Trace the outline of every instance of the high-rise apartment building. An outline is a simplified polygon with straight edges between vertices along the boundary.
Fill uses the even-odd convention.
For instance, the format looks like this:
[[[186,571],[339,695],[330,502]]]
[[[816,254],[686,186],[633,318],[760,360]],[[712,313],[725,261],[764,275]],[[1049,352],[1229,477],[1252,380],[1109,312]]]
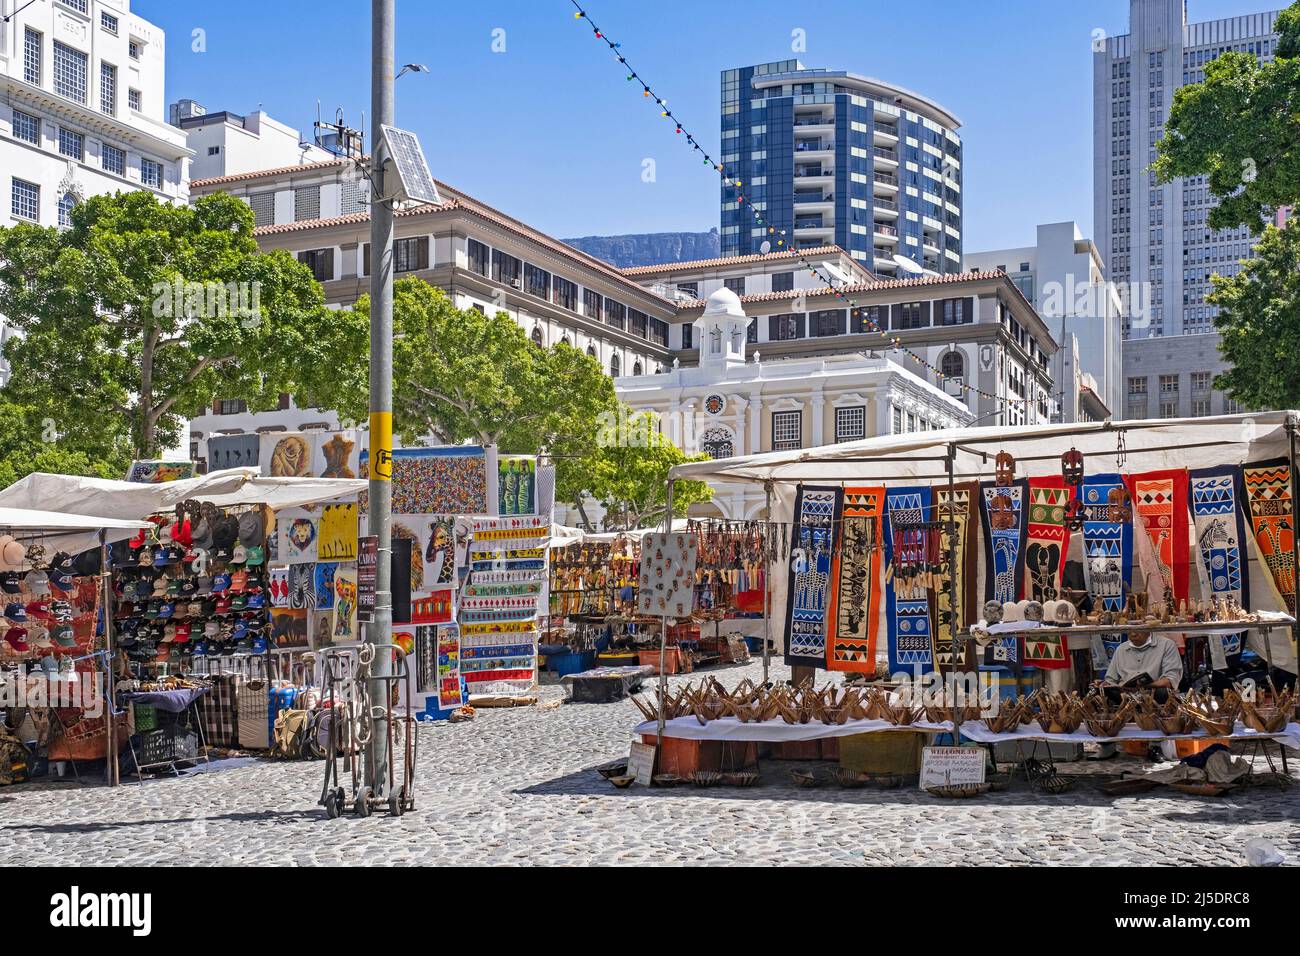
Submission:
[[[749,255],[778,249],[770,229],[783,230],[802,246],[835,243],[872,271],[890,278],[904,273],[894,257],[901,256],[936,274],[960,272],[962,251],[962,141],[955,131],[961,123],[951,112],[923,96],[885,82],[843,71],[806,68],[796,59],[723,70],[721,84],[721,163],[741,187],[721,187],[721,255]],[[762,212],[770,228],[757,226],[747,202]]]
[[[1234,406],[1207,384],[1224,368],[1213,327],[1215,308],[1206,302],[1212,274],[1231,275],[1240,270],[1239,260],[1249,256],[1252,236],[1247,228],[1211,231],[1205,223],[1214,203],[1204,176],[1160,184],[1150,170],[1176,88],[1203,80],[1205,65],[1227,51],[1245,52],[1269,62],[1274,54],[1276,12],[1265,12],[1189,24],[1186,0],[1130,0],[1130,33],[1097,39],[1094,56],[1094,200],[1096,240],[1102,257],[1124,300],[1126,318],[1124,356],[1126,391],[1124,417],[1197,416],[1232,410]]]

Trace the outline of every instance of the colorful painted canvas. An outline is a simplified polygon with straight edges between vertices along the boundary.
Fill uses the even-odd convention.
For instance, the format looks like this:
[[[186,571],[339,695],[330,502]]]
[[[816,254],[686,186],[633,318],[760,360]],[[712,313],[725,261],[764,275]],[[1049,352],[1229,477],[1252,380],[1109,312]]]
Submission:
[[[357,503],[325,504],[321,509],[318,525],[318,539],[317,550],[318,560],[327,561],[356,561],[357,553],[358,523],[359,512]]]
[[[537,514],[536,481],[536,458],[532,456],[501,456],[498,460],[497,490],[498,494],[498,513],[503,516]]]
[[[316,517],[302,512],[281,511],[277,516],[277,539],[279,560],[286,563],[315,562],[318,557],[318,530]]]
[[[274,477],[314,477],[312,467],[312,435],[306,432],[272,432],[262,434],[259,461],[263,475]]]
[[[394,513],[480,515],[488,513],[486,450],[480,446],[441,446],[432,448],[395,449],[393,453],[392,484],[392,509]],[[368,477],[368,450],[363,450],[360,460],[361,477]]]
[[[359,634],[357,618],[357,578],[355,565],[340,565],[334,574],[334,606],[332,610],[332,642],[337,643],[345,643],[359,640]]]
[[[271,623],[272,645],[276,650],[309,648],[310,644],[308,624],[308,613],[307,609],[277,608],[271,611]]]

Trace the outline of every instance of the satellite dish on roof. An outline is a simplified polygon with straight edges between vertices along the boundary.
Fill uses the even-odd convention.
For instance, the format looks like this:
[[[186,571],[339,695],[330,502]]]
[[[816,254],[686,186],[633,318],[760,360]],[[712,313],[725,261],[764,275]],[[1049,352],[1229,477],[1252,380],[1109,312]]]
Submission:
[[[895,254],[892,258],[893,262],[897,265],[900,270],[915,276],[936,276],[939,274],[933,271],[925,269],[917,263],[909,258],[900,254]]]

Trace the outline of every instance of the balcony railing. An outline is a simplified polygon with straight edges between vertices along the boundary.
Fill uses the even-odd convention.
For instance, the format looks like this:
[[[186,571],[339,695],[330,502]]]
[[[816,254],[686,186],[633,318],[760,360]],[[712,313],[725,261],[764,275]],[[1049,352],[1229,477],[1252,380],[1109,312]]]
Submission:
[[[810,217],[808,218],[796,218],[794,224],[795,229],[819,229],[824,228],[822,217]]]
[[[831,148],[820,141],[802,141],[795,144],[795,152],[821,151]]]
[[[874,207],[894,211],[899,209],[897,202],[890,200],[877,198],[873,200]]]
[[[898,177],[894,174],[877,172],[873,174],[874,182],[890,185],[897,187],[899,183]]]
[[[896,237],[898,236],[898,230],[892,226],[877,222],[874,225],[874,231],[878,234]]]
[[[896,151],[880,147],[873,147],[873,155],[880,158],[892,161],[898,163],[898,155]]]
[[[830,171],[819,167],[815,168],[809,167],[795,169],[794,178],[809,178],[827,176],[831,175]]]

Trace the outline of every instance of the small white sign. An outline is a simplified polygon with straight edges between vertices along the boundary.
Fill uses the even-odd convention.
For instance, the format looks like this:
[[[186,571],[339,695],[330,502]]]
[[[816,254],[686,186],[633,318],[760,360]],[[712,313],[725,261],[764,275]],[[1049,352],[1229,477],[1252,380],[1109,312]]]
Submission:
[[[655,745],[633,741],[630,752],[627,773],[633,777],[635,785],[648,786],[652,784],[657,749]]]
[[[921,789],[957,784],[974,784],[983,783],[985,778],[985,750],[979,747],[924,747],[923,751],[920,784]]]

